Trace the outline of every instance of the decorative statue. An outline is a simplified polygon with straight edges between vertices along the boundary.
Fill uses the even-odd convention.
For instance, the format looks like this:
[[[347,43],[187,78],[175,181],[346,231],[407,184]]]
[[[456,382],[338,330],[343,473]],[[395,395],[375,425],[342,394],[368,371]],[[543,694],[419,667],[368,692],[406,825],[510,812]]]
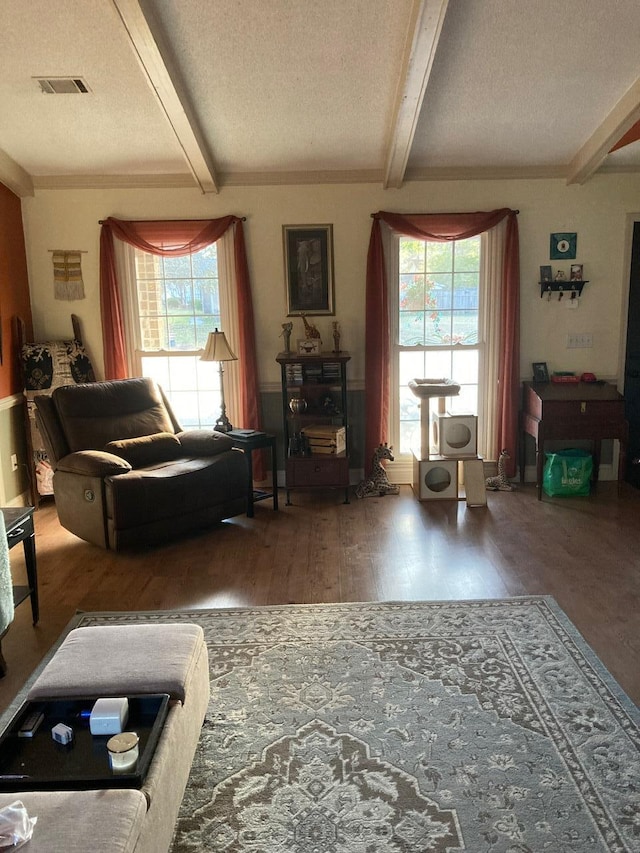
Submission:
[[[366,478],[357,485],[355,489],[355,493],[358,498],[363,498],[371,496],[384,496],[389,494],[398,495],[401,487],[390,483],[385,469],[382,464],[382,460],[394,461],[394,457],[392,454],[392,448],[385,443],[378,446],[373,455],[372,469],[372,473],[370,477]]]
[[[340,353],[340,332],[339,325],[338,321],[333,321],[332,324],[334,344],[334,353]]]
[[[282,331],[280,336],[282,336],[284,340],[284,353],[291,353],[290,344],[290,340],[293,327],[293,322],[282,323]]]
[[[493,490],[512,491],[514,487],[507,478],[505,468],[506,460],[511,458],[507,450],[508,449],[503,449],[500,454],[498,462],[498,472],[497,476],[486,478],[486,489]]]
[[[318,339],[322,344],[320,332],[314,324],[308,322],[304,313],[303,313],[300,315],[303,321],[305,330],[305,335],[307,339]]]

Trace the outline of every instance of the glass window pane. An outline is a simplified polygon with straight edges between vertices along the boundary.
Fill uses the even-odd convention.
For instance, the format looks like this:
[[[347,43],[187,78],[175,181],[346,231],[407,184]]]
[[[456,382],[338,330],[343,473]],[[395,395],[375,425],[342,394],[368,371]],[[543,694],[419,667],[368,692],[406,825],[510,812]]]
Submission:
[[[442,310],[449,310],[452,306],[452,288],[453,278],[451,274],[439,273],[432,275],[433,284],[431,292],[432,298],[432,306]]]
[[[165,317],[151,316],[153,317],[140,317],[141,348],[144,350],[150,351],[168,348],[168,335]]]
[[[423,325],[425,316],[423,312],[419,312],[401,311],[399,318],[400,327],[399,328],[399,343],[403,346],[407,346],[420,345],[424,343],[424,329]]]
[[[209,393],[219,390],[219,371],[217,363],[203,361],[198,357],[196,360],[197,382],[197,386],[201,392],[205,392]]]
[[[199,252],[192,255],[192,267],[194,277],[199,277],[218,278],[217,249],[215,244],[205,248]]]
[[[195,334],[195,325],[194,318],[190,317],[180,317],[170,316],[167,318],[169,339],[169,349],[184,350],[192,350],[197,349]]]
[[[477,414],[477,385],[462,385],[458,396],[452,397],[447,401],[448,410],[454,413],[466,413]]]
[[[136,278],[139,280],[161,277],[163,276],[163,257],[157,256],[136,250],[135,255],[135,262]]]
[[[478,342],[478,315],[477,311],[455,311],[452,315],[452,342],[455,344],[474,344]]]
[[[166,279],[167,305],[167,311],[174,313],[193,313],[193,297],[192,284],[190,279]]]
[[[169,362],[168,358],[162,357],[153,357],[151,358],[142,356],[141,361],[141,367],[143,376],[151,378],[166,391],[170,387],[169,374]]]
[[[154,279],[145,279],[138,282],[138,308],[140,316],[151,316],[165,313],[164,292],[164,284],[162,280]]]
[[[425,245],[423,241],[417,240],[411,240],[407,238],[400,238],[399,243],[399,259],[400,273],[409,273],[424,270],[425,264]]]
[[[479,351],[475,349],[455,348],[452,353],[452,367],[455,380],[460,383],[477,383],[479,366]]]
[[[454,277],[454,292],[453,307],[457,309],[478,309],[479,301],[479,275],[476,273],[457,273]]]
[[[477,271],[480,267],[480,252],[481,238],[478,236],[464,240],[456,241],[455,246],[455,267],[456,271]]]
[[[423,378],[441,379],[439,378],[452,379],[451,354],[450,350],[429,350],[425,355],[425,374]]]
[[[201,279],[196,279],[193,284],[194,288],[194,309],[196,313],[207,314],[211,315],[215,314],[219,315],[220,310],[219,303],[219,292],[217,279],[213,280]]]
[[[453,246],[453,242],[427,242],[427,268],[429,272],[448,271],[452,268]]]
[[[445,311],[434,311],[426,316],[426,326],[425,343],[432,346],[444,343],[449,344],[451,341],[451,312]]]
[[[174,391],[176,388],[191,389],[195,389],[197,386],[196,361],[196,357],[179,357],[170,359],[170,374],[171,386]]]
[[[410,454],[413,447],[419,450],[420,444],[420,425],[419,421],[412,422],[400,421],[400,448],[399,452],[402,454]]]
[[[164,275],[166,279],[175,278],[190,278],[192,274],[191,269],[191,265],[190,254],[176,257],[164,257]]]
[[[425,306],[425,276],[421,274],[400,275],[400,298],[399,305],[401,310],[423,310]]]
[[[423,351],[401,351],[399,357],[399,380],[401,385],[407,385],[410,379],[418,379],[425,378],[424,369],[424,359],[425,355]]]

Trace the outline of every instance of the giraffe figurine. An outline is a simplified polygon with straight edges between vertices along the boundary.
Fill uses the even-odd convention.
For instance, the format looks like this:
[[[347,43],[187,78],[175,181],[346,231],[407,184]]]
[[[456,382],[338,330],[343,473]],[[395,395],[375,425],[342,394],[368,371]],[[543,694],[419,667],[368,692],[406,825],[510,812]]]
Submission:
[[[512,491],[514,487],[507,478],[505,468],[506,460],[511,458],[507,449],[503,449],[500,454],[497,465],[498,469],[498,474],[495,476],[486,478],[486,489],[495,491],[497,490],[508,491]]]
[[[384,496],[389,494],[398,495],[400,490],[399,485],[391,484],[388,479],[386,471],[382,464],[382,460],[394,461],[394,457],[392,453],[392,448],[385,443],[378,446],[373,455],[372,469],[372,473],[370,477],[366,478],[357,485],[355,489],[356,497],[361,498],[373,496]]]
[[[318,339],[322,344],[320,332],[314,324],[308,322],[304,313],[303,313],[300,315],[303,321],[305,330],[305,334],[307,339]]]

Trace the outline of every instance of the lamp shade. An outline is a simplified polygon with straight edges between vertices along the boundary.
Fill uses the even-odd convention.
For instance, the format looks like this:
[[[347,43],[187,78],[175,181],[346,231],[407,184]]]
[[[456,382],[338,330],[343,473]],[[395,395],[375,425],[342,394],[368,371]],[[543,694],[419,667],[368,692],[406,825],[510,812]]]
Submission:
[[[219,362],[237,360],[237,356],[232,352],[226,339],[225,334],[217,329],[209,333],[204,351],[201,357],[202,361],[214,361]]]

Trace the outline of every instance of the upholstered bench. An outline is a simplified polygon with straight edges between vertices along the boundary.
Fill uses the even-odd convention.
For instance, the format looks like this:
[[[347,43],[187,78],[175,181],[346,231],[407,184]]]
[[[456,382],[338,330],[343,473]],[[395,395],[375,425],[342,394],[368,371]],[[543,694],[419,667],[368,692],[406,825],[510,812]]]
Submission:
[[[88,696],[123,696],[144,693],[167,693],[171,696],[169,712],[146,779],[141,789],[115,789],[79,791],[0,793],[0,809],[17,799],[22,800],[30,816],[39,817],[29,847],[30,853],[89,853],[160,853],[169,849],[178,812],[209,699],[208,656],[202,629],[192,624],[87,627],[72,630],[28,692],[29,699]]]

